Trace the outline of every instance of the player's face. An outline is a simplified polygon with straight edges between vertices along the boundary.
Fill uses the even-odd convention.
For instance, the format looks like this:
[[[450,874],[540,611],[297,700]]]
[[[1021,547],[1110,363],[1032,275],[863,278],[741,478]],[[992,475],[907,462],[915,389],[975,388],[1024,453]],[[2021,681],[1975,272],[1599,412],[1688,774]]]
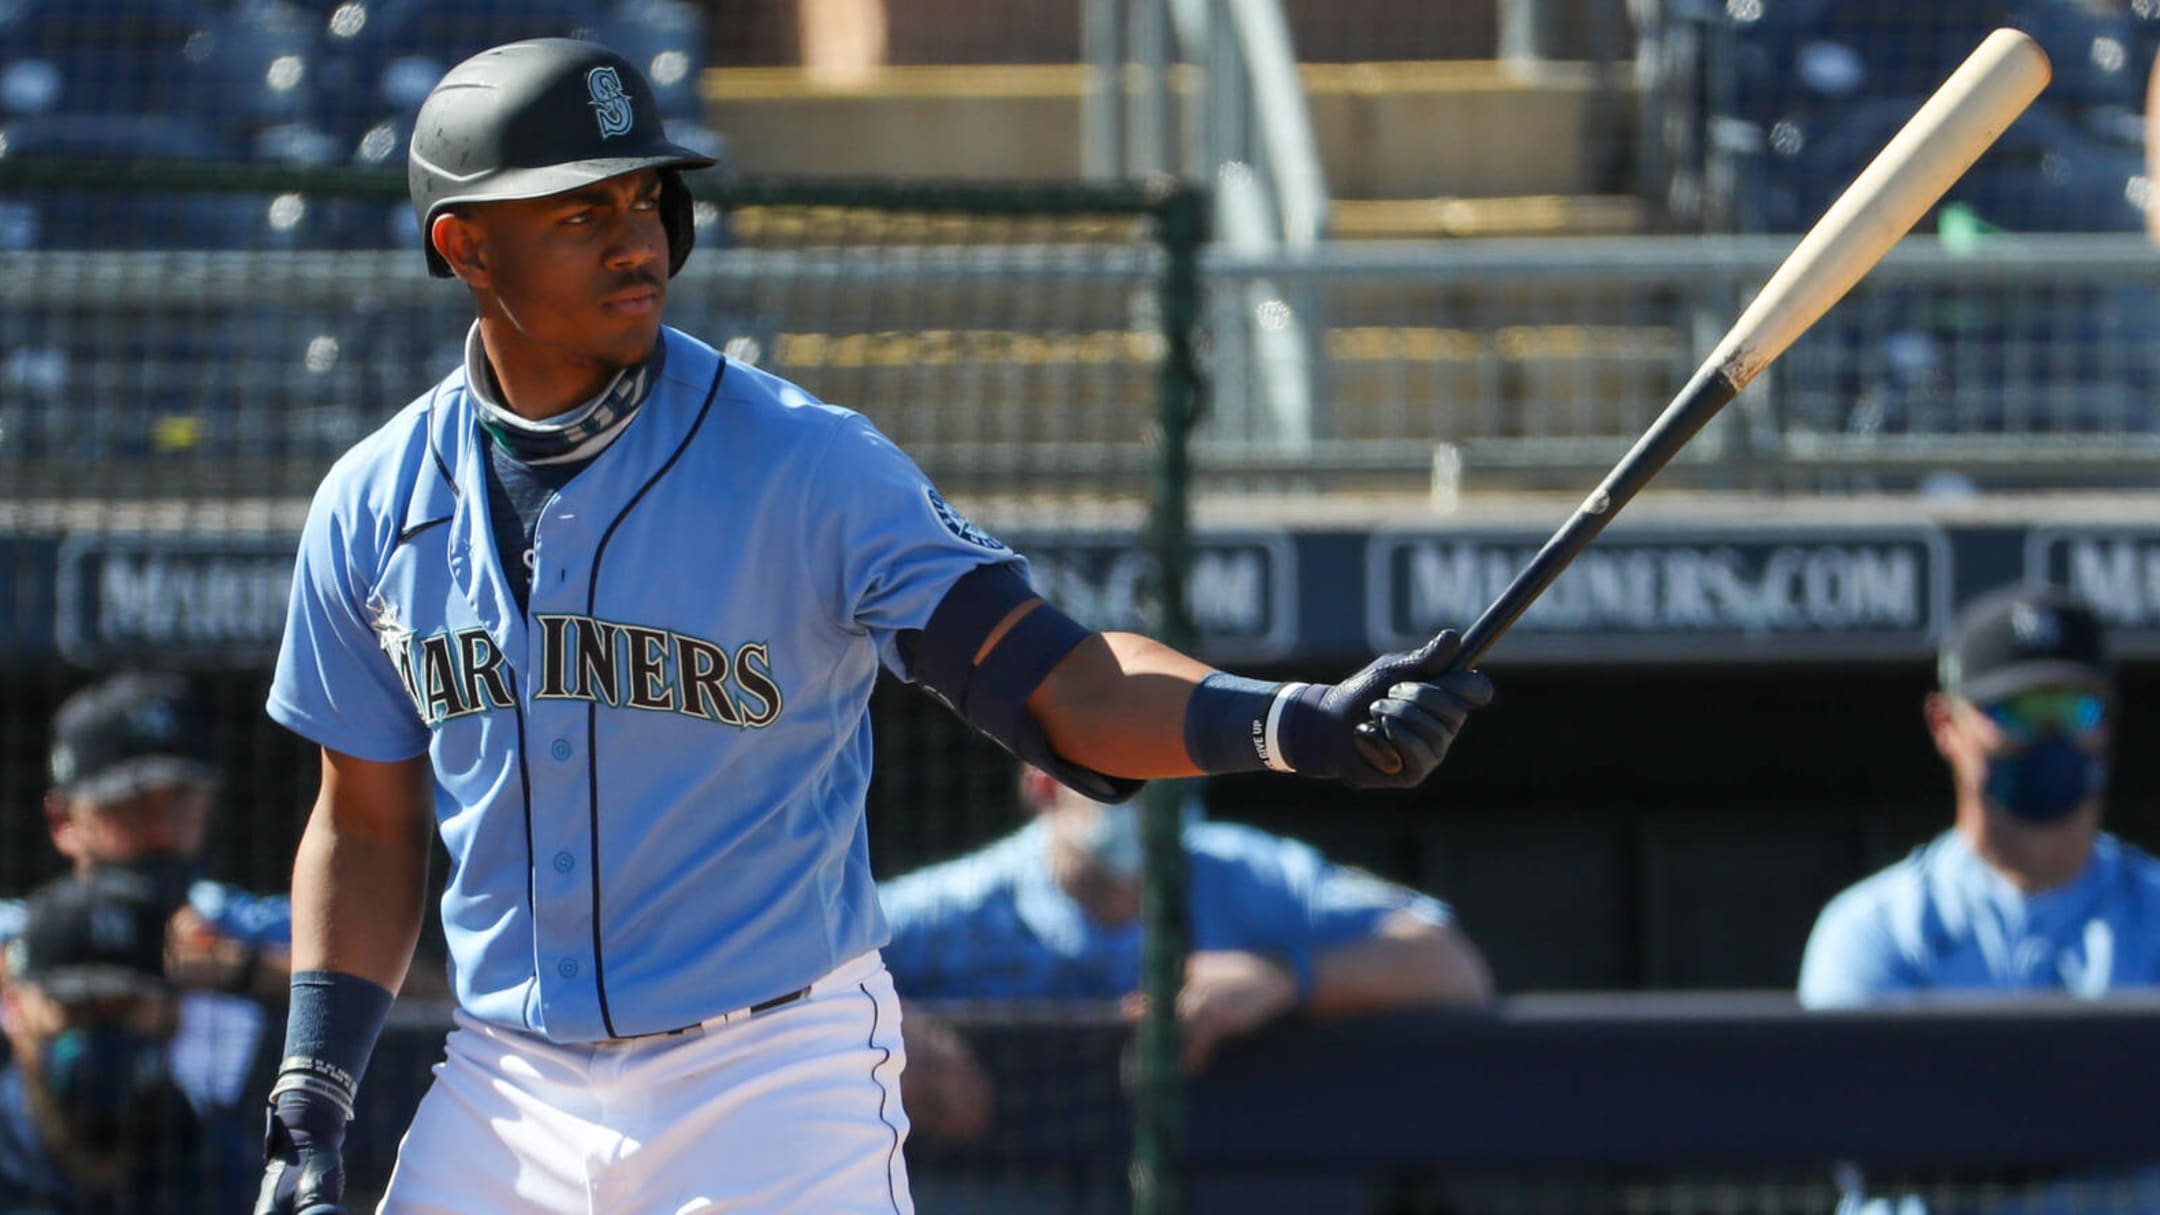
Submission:
[[[1936,745],[1949,764],[1960,792],[1977,794],[1988,786],[1990,767],[2050,740],[2068,741],[2077,751],[2096,757],[2106,755],[2111,740],[2109,698],[2103,693],[2082,687],[2045,685],[1984,703],[1940,695],[1930,702],[1929,714]]]
[[[149,788],[129,797],[103,802],[80,797],[70,799],[64,821],[55,827],[55,844],[78,865],[127,864],[158,858],[194,859],[202,853],[213,793],[209,787],[189,784]]]
[[[1140,847],[1135,806],[1105,807],[1052,782],[1048,801],[1041,808],[1047,832],[1052,876],[1081,906],[1091,920],[1103,926],[1119,926],[1138,916],[1141,883],[1139,879]]]
[[[660,211],[661,179],[657,170],[642,170],[550,197],[487,204],[474,210],[481,281],[466,277],[485,291],[522,340],[570,363],[586,362],[616,369],[645,359],[656,343],[667,288],[668,242]]]

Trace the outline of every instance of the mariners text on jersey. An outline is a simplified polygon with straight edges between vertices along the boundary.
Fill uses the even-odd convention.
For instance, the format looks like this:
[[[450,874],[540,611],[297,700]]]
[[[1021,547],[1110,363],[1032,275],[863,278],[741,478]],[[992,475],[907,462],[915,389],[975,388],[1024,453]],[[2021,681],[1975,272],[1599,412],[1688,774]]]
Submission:
[[[866,420],[668,328],[652,392],[612,444],[547,498],[532,524],[527,602],[518,604],[489,520],[486,444],[459,369],[339,460],[316,495],[300,545],[287,628],[268,705],[274,719],[334,752],[380,763],[427,756],[440,835],[452,861],[441,905],[455,991],[468,1014],[565,1043],[667,1031],[799,989],[886,940],[870,874],[863,816],[872,758],[868,701],[881,667],[908,676],[900,637],[925,625],[954,582],[985,563],[1026,564],[938,497],[919,469]]]
[[[762,728],[777,718],[784,704],[767,643],[747,641],[733,648],[666,629],[598,620],[565,613],[537,616],[542,638],[536,698],[594,701],[609,707],[678,713],[738,728]],[[430,726],[470,713],[517,708],[505,655],[481,627],[417,637],[398,629],[383,637],[401,683],[424,723]]]

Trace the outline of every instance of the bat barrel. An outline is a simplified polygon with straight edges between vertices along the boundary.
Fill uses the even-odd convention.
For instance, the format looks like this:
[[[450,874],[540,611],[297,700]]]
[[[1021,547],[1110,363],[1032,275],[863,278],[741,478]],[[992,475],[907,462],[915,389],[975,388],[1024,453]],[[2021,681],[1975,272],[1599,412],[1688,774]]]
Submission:
[[[2052,75],[2046,54],[2029,35],[2008,28],[1993,31],[1883,148],[1814,224],[1731,329],[1712,357],[1742,389],[1836,303],[1917,223],[2040,93]]]
[[[1570,518],[1468,629],[1454,665],[1465,668],[1477,663],[1639,490],[1650,481],[1707,422],[1846,293],[1940,198],[2037,96],[2052,74],[2047,57],[2030,37],[2014,29],[1995,30],[1901,129],[1800,241],[1683,390]],[[1376,769],[1390,773],[1401,771],[1401,758],[1369,721],[1357,727],[1359,747]]]

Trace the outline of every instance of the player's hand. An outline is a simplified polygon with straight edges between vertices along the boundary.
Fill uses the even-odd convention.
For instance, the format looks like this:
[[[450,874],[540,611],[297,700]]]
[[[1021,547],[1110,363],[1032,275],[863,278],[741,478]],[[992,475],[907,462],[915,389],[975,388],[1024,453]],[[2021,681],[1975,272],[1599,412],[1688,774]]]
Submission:
[[[962,1141],[978,1138],[990,1128],[995,1105],[992,1083],[963,1036],[949,1022],[913,1007],[903,1006],[902,1031],[906,1060],[901,1083],[903,1102],[913,1129],[929,1138]]]
[[[1176,1000],[1182,1040],[1182,1065],[1191,1073],[1204,1068],[1220,1044],[1228,1039],[1254,1031],[1290,1011],[1297,1003],[1297,983],[1285,965],[1261,954],[1237,950],[1194,951],[1186,960],[1185,980]],[[1145,1016],[1149,1005],[1144,994],[1136,993],[1123,1000],[1124,1014],[1133,1021]]]
[[[345,1179],[341,1156],[346,1124],[345,1111],[315,1094],[299,1090],[280,1093],[268,1119],[265,1147],[265,1173],[253,1215],[346,1215],[341,1204]]]
[[[173,913],[168,926],[167,949],[167,970],[173,982],[184,989],[243,993],[251,975],[250,950],[245,943],[222,935],[192,907],[183,906]]]
[[[1340,779],[1354,788],[1410,788],[1422,783],[1443,760],[1471,711],[1490,703],[1493,693],[1490,681],[1479,672],[1449,669],[1460,648],[1460,634],[1448,629],[1417,650],[1384,654],[1354,675],[1324,691],[1316,713],[1290,742],[1289,759],[1299,773]],[[1372,766],[1357,745],[1357,728],[1368,722],[1375,728],[1403,760],[1400,770],[1391,773]]]

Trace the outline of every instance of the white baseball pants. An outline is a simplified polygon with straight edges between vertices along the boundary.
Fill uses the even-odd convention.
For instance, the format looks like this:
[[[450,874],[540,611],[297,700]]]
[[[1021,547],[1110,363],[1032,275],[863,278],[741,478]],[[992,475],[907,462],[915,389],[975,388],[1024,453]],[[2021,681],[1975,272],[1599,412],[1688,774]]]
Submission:
[[[692,1215],[911,1215],[913,1210],[902,1153],[908,1127],[898,1084],[904,1063],[897,997],[881,960],[874,951],[853,959],[813,985],[804,998],[759,1014],[731,1013],[681,1035],[563,1046],[462,1015],[404,1140],[378,1215]]]

